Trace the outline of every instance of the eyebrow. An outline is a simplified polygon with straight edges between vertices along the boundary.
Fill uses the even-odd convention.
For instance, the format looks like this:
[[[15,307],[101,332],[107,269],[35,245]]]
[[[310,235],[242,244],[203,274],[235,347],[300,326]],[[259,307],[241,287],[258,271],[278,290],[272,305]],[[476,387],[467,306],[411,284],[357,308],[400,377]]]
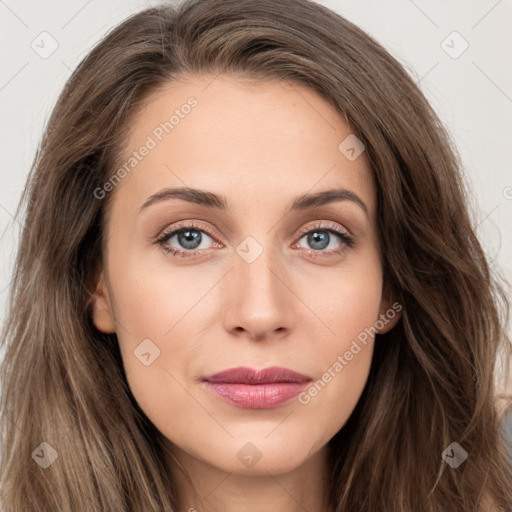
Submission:
[[[170,199],[175,198],[202,206],[211,209],[224,210],[228,210],[228,203],[225,196],[198,189],[188,188],[165,188],[149,197],[139,209],[139,213],[146,209],[152,205]],[[341,188],[337,188],[310,194],[306,194],[296,197],[289,211],[301,211],[314,208],[341,201],[350,201],[358,205],[369,217],[369,212],[366,205],[357,194],[347,189]]]

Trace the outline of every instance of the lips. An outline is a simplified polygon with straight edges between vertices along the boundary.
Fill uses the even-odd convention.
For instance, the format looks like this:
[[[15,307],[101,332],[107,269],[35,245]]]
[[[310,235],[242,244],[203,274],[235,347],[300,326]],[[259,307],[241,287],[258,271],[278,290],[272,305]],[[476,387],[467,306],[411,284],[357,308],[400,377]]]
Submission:
[[[312,380],[310,377],[282,367],[273,366],[258,371],[248,367],[239,367],[226,370],[204,378],[201,380],[213,383],[227,383],[250,384],[294,383],[308,382]]]
[[[285,368],[277,367],[270,367],[259,371],[246,367],[240,367],[227,370],[205,377],[201,379],[205,387],[220,399],[240,408],[257,409],[268,409],[277,407],[288,402],[302,391],[312,379],[307,376]]]

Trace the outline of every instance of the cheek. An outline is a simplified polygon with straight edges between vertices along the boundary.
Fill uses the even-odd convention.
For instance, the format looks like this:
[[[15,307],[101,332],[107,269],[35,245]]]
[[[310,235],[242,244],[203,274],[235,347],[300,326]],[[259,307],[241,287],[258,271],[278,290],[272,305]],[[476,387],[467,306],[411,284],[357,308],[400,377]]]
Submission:
[[[186,416],[175,411],[191,411],[195,404],[187,388],[190,377],[190,361],[194,354],[191,348],[197,336],[197,312],[194,306],[205,292],[198,287],[190,285],[195,281],[189,277],[185,280],[177,271],[175,279],[162,279],[158,271],[137,273],[135,270],[130,277],[119,279],[116,289],[116,306],[121,326],[117,332],[122,359],[129,387],[137,403],[159,431],[174,437],[175,432],[187,432]]]
[[[125,372],[132,392],[139,403],[145,410],[147,404],[151,406],[159,396],[175,396],[164,388],[173,380],[166,370],[174,367],[169,363],[185,358],[186,340],[191,333],[182,330],[187,318],[187,314],[200,297],[200,290],[192,286],[193,280],[183,278],[178,270],[169,276],[169,270],[159,264],[155,266],[152,262],[128,246],[122,250],[113,241],[111,247],[117,247],[117,251],[112,250],[109,262],[109,277],[114,298],[112,305],[117,324],[116,331]],[[172,344],[176,332],[181,331],[181,343]],[[115,258],[114,254],[124,254],[123,258]]]
[[[382,288],[382,276],[377,257],[366,260],[361,266],[345,269],[330,281],[321,294],[317,292],[313,297],[315,302],[312,308],[322,320],[321,328],[322,336],[317,336],[315,344],[316,358],[318,362],[316,379],[299,397],[299,401],[311,414],[325,422],[324,427],[318,426],[320,436],[325,425],[330,425],[332,429],[329,434],[334,434],[346,421],[357,404],[366,383],[372,359],[376,322],[379,318]],[[310,338],[315,338],[314,329],[310,334]]]
[[[359,257],[355,257],[338,269],[334,270],[327,276],[320,280],[313,274],[302,277],[304,290],[309,290],[305,296],[309,307],[321,321],[322,329],[322,337],[325,341],[320,345],[324,354],[342,353],[349,348],[352,340],[366,328],[373,326],[378,318],[382,294],[382,273],[378,253],[374,250],[366,251]]]
[[[192,267],[180,268],[171,264],[155,251],[127,247],[126,251],[119,253],[127,255],[122,262],[111,261],[110,280],[112,284],[115,299],[114,310],[120,326],[120,333],[132,342],[141,341],[146,338],[163,341],[168,338],[168,334],[182,326],[181,322],[193,309],[207,289],[208,284],[214,278],[206,271],[196,270]],[[152,253],[149,258],[147,252]]]

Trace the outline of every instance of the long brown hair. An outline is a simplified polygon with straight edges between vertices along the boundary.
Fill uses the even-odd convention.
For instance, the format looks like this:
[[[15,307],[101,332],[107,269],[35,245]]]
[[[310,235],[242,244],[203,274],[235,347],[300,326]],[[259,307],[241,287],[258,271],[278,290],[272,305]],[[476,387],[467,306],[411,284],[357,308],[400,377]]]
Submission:
[[[138,407],[128,387],[115,334],[101,334],[91,323],[90,286],[101,259],[107,198],[99,201],[93,193],[113,175],[128,132],[127,120],[156,88],[190,74],[229,73],[264,79],[278,78],[308,86],[329,100],[365,145],[378,191],[378,215],[385,283],[394,289],[403,307],[401,322],[387,334],[377,335],[369,379],[353,414],[330,442],[330,498],[335,511],[479,511],[492,503],[500,512],[512,510],[512,464],[500,426],[495,367],[499,352],[510,358],[510,343],[505,333],[510,307],[475,235],[459,156],[447,132],[411,77],[383,47],[356,26],[330,10],[308,0],[188,0],[177,7],[167,5],[139,11],[113,30],[88,54],[69,79],[56,104],[35,157],[19,210],[26,215],[17,257],[8,318],[2,338],[5,355],[2,368],[2,439],[1,486],[3,511],[143,512],[179,510],[177,490],[165,468],[163,438]],[[440,455],[454,441],[469,455],[457,469],[451,468]],[[54,459],[58,460],[45,469],[35,461]]]

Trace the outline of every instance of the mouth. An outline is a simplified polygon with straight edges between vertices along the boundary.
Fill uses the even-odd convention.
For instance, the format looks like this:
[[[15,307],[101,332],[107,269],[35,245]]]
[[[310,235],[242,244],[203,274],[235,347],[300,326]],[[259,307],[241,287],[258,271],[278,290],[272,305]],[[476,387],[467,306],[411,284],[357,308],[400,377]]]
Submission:
[[[230,369],[202,378],[202,382],[205,387],[221,399],[241,408],[258,409],[268,409],[280,406],[289,401],[303,390],[312,379],[308,376],[285,368],[274,366],[259,371],[248,367],[239,367]]]

